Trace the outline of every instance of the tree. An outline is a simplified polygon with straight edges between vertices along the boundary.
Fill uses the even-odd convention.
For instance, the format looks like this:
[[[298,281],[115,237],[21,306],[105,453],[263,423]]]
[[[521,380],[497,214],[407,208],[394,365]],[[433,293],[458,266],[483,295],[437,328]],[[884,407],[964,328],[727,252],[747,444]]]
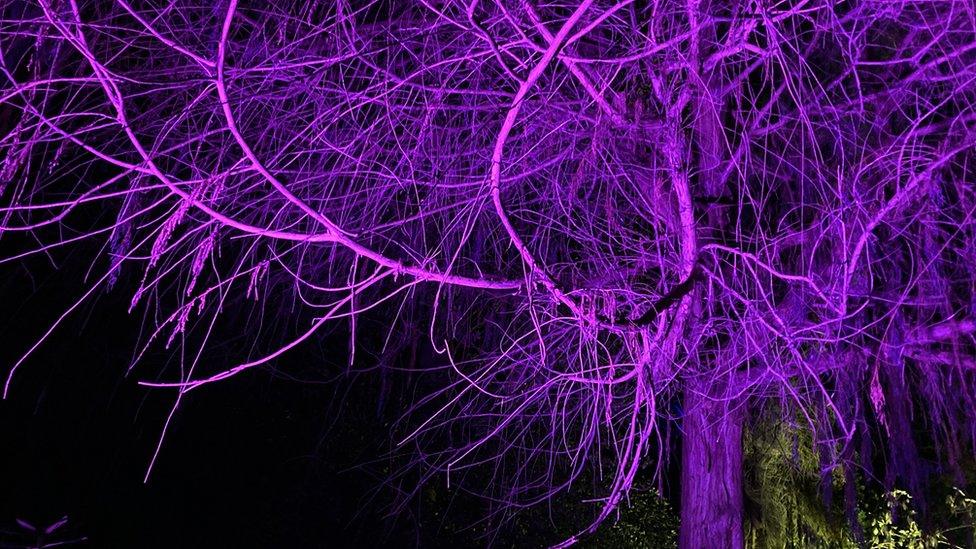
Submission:
[[[391,338],[420,333],[434,353],[421,371],[445,373],[443,388],[416,400],[395,435],[416,448],[417,466],[455,486],[473,468],[491,472],[484,488],[501,516],[571,490],[584,470],[604,479],[598,513],[579,535],[591,533],[624,502],[642,464],[656,464],[659,479],[673,433],[682,441],[681,546],[743,546],[742,433],[752,416],[774,407],[786,423],[799,417],[814,436],[826,486],[838,466],[853,480],[855,464],[873,467],[872,447],[884,441],[885,483],[921,492],[924,471],[912,422],[922,421],[949,469],[974,448],[976,238],[973,154],[976,137],[976,16],[971,0],[682,0],[274,2],[154,3],[40,0],[5,3],[0,24],[3,81],[2,231],[28,234],[39,243],[6,256],[7,262],[87,238],[104,240],[106,250],[86,298],[138,272],[131,310],[155,311],[146,345],[177,344],[190,359],[184,368],[145,372],[145,386],[175,390],[174,412],[188,392],[264,365],[327,329],[348,329],[352,368],[363,319],[385,316]],[[217,321],[261,295],[270,315],[289,305],[315,317],[269,347],[267,334],[246,333],[255,343],[235,368],[211,372],[199,358]],[[10,368],[3,395],[14,389],[21,360]],[[71,222],[84,214],[98,225],[75,231]]]

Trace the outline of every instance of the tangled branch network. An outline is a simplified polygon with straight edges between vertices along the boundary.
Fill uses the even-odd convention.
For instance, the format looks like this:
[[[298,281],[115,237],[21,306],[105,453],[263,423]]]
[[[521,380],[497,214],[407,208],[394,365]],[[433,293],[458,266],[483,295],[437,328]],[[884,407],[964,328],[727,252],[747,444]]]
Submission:
[[[0,229],[8,239],[25,232],[35,245],[1,257],[9,263],[88,239],[104,243],[89,289],[49,330],[99,290],[132,291],[131,311],[151,312],[152,333],[139,348],[175,346],[188,360],[177,369],[133,362],[151,389],[185,394],[265,365],[335,325],[347,326],[355,346],[357,320],[383,311],[391,334],[401,328],[404,303],[423,324],[435,362],[416,366],[446,373],[447,382],[406,409],[398,440],[416,447],[418,465],[455,483],[470,468],[491,471],[483,491],[502,515],[567,491],[585,472],[605,480],[591,532],[626,498],[642,465],[664,463],[664,435],[700,402],[732,415],[770,408],[815,432],[825,470],[853,460],[873,425],[892,440],[889,476],[918,483],[910,417],[924,418],[950,466],[976,443],[976,222],[976,11],[971,0],[366,0],[251,2],[4,0],[0,20]],[[289,295],[315,319],[267,350],[220,371],[199,360],[221,318],[270,293]],[[4,398],[17,389],[17,372],[42,338],[5,372]],[[80,217],[100,223],[79,232],[72,222]]]

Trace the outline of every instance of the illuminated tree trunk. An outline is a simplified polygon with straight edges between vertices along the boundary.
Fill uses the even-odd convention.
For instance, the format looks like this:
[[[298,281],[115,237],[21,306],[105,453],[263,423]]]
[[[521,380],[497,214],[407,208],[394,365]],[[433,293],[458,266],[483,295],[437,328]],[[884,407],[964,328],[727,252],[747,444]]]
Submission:
[[[698,391],[688,390],[685,397],[685,405],[681,484],[681,521],[678,547],[683,549],[716,548],[740,548],[744,547],[742,471],[743,462],[742,435],[743,414],[741,410],[733,410],[726,400],[710,398]]]

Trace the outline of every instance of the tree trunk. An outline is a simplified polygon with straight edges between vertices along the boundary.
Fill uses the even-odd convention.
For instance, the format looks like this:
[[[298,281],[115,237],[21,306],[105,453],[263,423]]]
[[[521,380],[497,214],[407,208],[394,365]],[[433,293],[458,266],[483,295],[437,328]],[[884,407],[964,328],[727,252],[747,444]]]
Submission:
[[[679,544],[680,549],[725,548],[738,549],[744,547],[742,473],[743,469],[742,438],[743,410],[733,408],[727,400],[708,398],[708,394],[716,395],[718,391],[697,391],[690,387],[686,391],[684,410],[681,486],[681,518]]]

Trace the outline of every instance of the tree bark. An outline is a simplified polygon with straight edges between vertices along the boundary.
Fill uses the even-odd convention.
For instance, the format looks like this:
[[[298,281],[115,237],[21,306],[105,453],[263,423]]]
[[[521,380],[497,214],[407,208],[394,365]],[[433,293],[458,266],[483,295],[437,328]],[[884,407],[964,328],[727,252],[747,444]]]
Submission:
[[[686,391],[684,408],[681,486],[681,520],[679,536],[680,549],[725,548],[738,549],[744,547],[742,474],[743,468],[742,430],[744,413],[741,409],[733,409],[729,401],[716,398],[717,392],[707,387],[703,390],[696,390],[691,385]]]

